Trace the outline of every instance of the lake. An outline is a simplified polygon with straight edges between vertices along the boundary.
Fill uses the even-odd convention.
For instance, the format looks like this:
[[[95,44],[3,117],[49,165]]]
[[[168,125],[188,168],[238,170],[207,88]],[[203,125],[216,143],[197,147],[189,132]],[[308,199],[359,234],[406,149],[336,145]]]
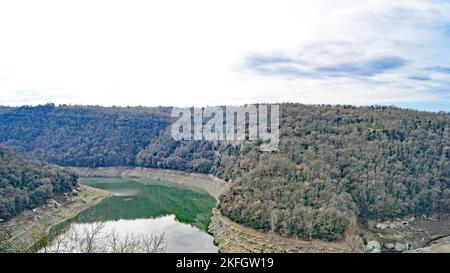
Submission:
[[[71,230],[81,230],[95,223],[101,223],[105,231],[113,231],[122,237],[130,235],[135,236],[158,234],[164,233],[166,241],[166,252],[174,253],[179,252],[218,252],[217,248],[213,243],[214,238],[206,232],[210,222],[211,210],[216,204],[216,200],[206,192],[172,183],[159,182],[146,179],[134,178],[80,178],[80,183],[113,193],[111,197],[104,200],[99,204],[86,210],[70,221],[70,226],[65,228]]]

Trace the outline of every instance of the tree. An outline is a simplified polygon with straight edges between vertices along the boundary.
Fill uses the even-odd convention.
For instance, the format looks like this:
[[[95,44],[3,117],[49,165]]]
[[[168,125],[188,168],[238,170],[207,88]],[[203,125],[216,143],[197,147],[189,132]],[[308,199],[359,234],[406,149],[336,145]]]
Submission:
[[[10,229],[9,229],[1,223],[0,224],[0,253],[5,253],[14,252],[13,250],[13,246],[10,240],[12,237],[12,233]]]
[[[439,212],[450,212],[450,195],[448,191],[450,183],[450,113],[429,113],[382,106],[360,107],[341,105],[318,105],[282,104],[280,110],[280,143],[278,151],[271,153],[261,153],[262,141],[247,141],[243,143],[202,141],[175,141],[170,134],[170,108],[123,108],[60,106],[49,105],[34,107],[5,108],[0,110],[0,141],[12,149],[59,165],[96,167],[121,165],[172,169],[212,174],[231,182],[230,190],[220,197],[220,209],[223,214],[240,223],[265,230],[274,230],[287,236],[333,240],[343,238],[354,216],[360,221],[371,219],[384,219]],[[49,195],[68,191],[74,179],[69,175],[41,174],[33,171],[15,172],[0,164],[0,201],[0,217],[9,218],[22,210],[42,203]],[[312,233],[310,221],[297,212],[304,209],[315,215]],[[52,177],[52,193],[48,181],[41,178]],[[281,220],[275,217],[278,212],[282,213]]]
[[[0,219],[8,220],[22,211],[26,209],[32,209],[45,204],[47,200],[55,196],[71,191],[77,184],[78,176],[71,172],[59,167],[19,156],[0,146]]]
[[[121,235],[115,230],[108,230],[102,222],[95,222],[97,223],[84,224],[80,227],[74,226],[70,226],[68,230],[51,241],[47,247],[43,247],[39,252],[52,253],[157,253],[164,252],[166,248],[166,238],[164,233],[159,234],[153,233],[149,235],[137,235],[129,234]]]

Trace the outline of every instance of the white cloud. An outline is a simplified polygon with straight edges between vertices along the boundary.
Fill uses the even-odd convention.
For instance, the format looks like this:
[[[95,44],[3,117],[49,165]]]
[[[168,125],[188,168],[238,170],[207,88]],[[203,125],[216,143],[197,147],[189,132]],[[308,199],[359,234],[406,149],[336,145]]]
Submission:
[[[450,6],[442,1],[396,1],[384,0],[353,1],[347,0],[329,1],[321,0],[299,1],[230,0],[226,1],[196,0],[136,1],[93,0],[87,1],[26,1],[0,1],[0,104],[35,104],[44,102],[116,105],[175,105],[236,104],[267,101],[271,102],[290,101],[309,103],[384,104],[439,100],[450,93],[445,91],[450,81],[450,74],[427,70],[427,68],[450,64],[450,37],[448,37]],[[330,66],[373,59],[382,56],[393,56],[405,59],[408,63],[403,67],[368,77],[348,74],[343,77],[283,77],[258,73],[244,66],[248,56],[277,54],[305,62],[307,70],[322,65]],[[418,81],[417,76],[430,77],[428,81]]]

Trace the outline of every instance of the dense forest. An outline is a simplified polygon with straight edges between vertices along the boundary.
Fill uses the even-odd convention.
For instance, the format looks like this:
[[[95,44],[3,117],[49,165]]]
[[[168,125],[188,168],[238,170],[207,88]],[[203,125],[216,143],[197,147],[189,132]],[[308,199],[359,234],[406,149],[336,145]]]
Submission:
[[[58,194],[62,194],[71,190],[77,183],[77,176],[59,167],[47,164],[37,161],[23,158],[13,154],[6,149],[0,146],[0,219],[6,220],[16,215],[24,209],[31,209],[37,207],[46,203],[48,199]]]
[[[332,240],[341,238],[349,225],[363,219],[379,219],[434,212],[449,212],[450,204],[450,115],[443,113],[436,114],[386,107],[315,106],[286,104],[282,106],[281,129],[281,140],[278,153],[259,153],[258,143],[249,142],[239,145],[198,141],[181,142],[172,140],[167,136],[153,142],[149,147],[138,154],[137,164],[142,166],[179,169],[214,174],[232,182],[232,186],[229,192],[221,197],[220,208],[223,214],[238,222],[257,228],[272,230],[287,235],[295,235],[305,238],[319,238]]]
[[[42,160],[63,166],[94,167],[128,165],[134,165],[136,155],[138,151],[149,145],[150,141],[159,134],[162,128],[166,128],[170,123],[170,108],[122,108],[116,107],[108,108],[91,106],[81,107],[65,106],[55,107],[52,103],[35,107],[0,108],[0,142],[16,152],[26,153]]]
[[[362,107],[317,105],[283,104],[280,110],[281,141],[278,151],[270,153],[262,152],[258,149],[260,142],[231,143],[199,141],[175,141],[170,136],[170,108],[112,108],[64,106],[58,107],[48,106],[12,108],[0,111],[0,142],[17,151],[27,153],[55,164],[92,167],[123,165],[174,169],[213,174],[231,182],[230,190],[220,198],[220,209],[223,214],[240,223],[257,228],[274,231],[288,236],[293,235],[307,239],[318,238],[330,240],[340,239],[351,224],[366,219],[380,219],[435,212],[450,212],[450,115],[446,113],[431,113],[387,107]]]

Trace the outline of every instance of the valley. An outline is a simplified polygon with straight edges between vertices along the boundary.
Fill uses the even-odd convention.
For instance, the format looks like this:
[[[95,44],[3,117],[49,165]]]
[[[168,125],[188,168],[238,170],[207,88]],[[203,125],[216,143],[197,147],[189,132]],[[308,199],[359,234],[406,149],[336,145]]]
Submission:
[[[136,231],[166,232],[168,243],[167,252],[213,252],[234,253],[287,252],[292,253],[353,252],[352,245],[346,240],[331,242],[320,240],[309,241],[291,237],[284,237],[272,232],[263,232],[239,224],[221,214],[216,207],[216,203],[221,193],[225,192],[227,185],[225,181],[208,175],[169,170],[121,167],[107,168],[70,168],[73,172],[80,176],[79,194],[71,196],[67,201],[57,205],[53,201],[47,205],[31,211],[27,211],[9,221],[7,225],[13,230],[22,232],[14,234],[13,241],[16,246],[36,251],[43,247],[43,241],[51,251],[52,240],[66,231],[69,226],[80,229],[86,224],[99,221],[105,223],[106,229],[112,229],[122,234],[131,234]],[[379,240],[387,252],[390,244],[408,242],[411,252],[445,251],[449,245],[446,239],[450,230],[450,222],[430,219],[416,219],[409,227],[401,224],[380,224],[372,223],[372,228],[362,231],[366,240]],[[438,235],[444,238],[428,246],[427,242]],[[365,251],[361,244],[358,251]],[[374,226],[385,227],[382,231]]]
[[[70,214],[74,227],[99,222],[127,233],[128,221],[147,221],[134,224],[150,229],[158,225],[176,226],[181,223],[197,229],[203,234],[212,233],[219,252],[395,252],[427,247],[429,242],[445,237],[450,230],[444,218],[450,211],[450,164],[450,116],[446,113],[432,113],[381,106],[361,107],[341,105],[307,105],[286,103],[280,105],[280,141],[278,151],[261,152],[262,141],[194,141],[174,140],[170,134],[170,107],[118,107],[47,105],[0,108],[0,149],[2,156],[0,198],[0,212],[6,225],[22,213],[39,210],[54,203],[64,204],[60,197],[73,197],[73,193],[88,187],[107,192],[110,196]],[[56,225],[61,232],[68,226]],[[14,233],[25,234],[19,229],[14,227]],[[437,225],[429,221],[437,217]],[[61,219],[50,224],[60,223]]]

